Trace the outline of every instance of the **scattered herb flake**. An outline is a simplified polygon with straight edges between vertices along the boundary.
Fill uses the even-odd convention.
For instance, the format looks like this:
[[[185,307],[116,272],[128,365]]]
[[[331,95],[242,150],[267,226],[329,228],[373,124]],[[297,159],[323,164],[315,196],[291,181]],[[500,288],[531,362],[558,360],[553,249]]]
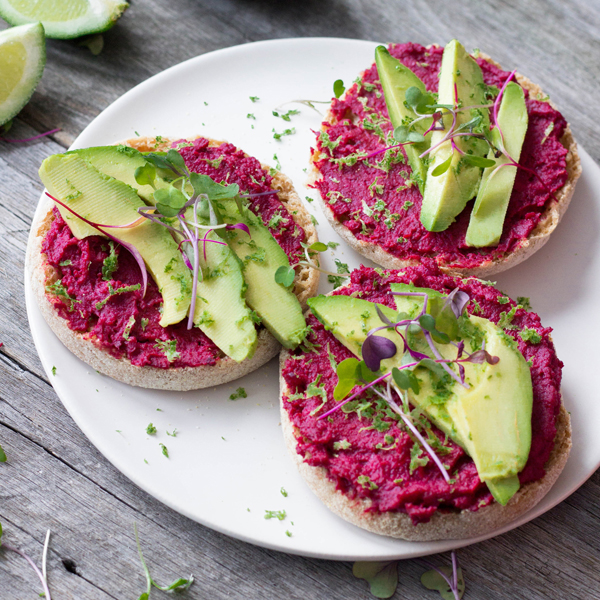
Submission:
[[[146,429],[146,433],[149,435],[155,435],[157,432],[157,430],[155,426],[151,423],[150,422]]]
[[[527,342],[530,342],[535,345],[541,343],[542,337],[538,332],[533,329],[529,328],[524,328],[519,334],[522,339]]]
[[[169,458],[169,453],[167,447],[162,443],[159,444],[162,450],[162,454],[166,457]]]
[[[236,391],[229,396],[229,400],[236,400],[240,398],[247,398],[247,394],[246,390],[242,387],[238,387]]]
[[[55,366],[53,366],[51,370],[53,376],[56,376],[57,371],[57,367]]]
[[[284,497],[288,497],[288,493],[287,492],[285,489],[286,488],[281,487],[280,492]]]
[[[260,100],[260,98],[256,96],[250,96],[249,99],[254,103]]]
[[[281,521],[285,519],[287,515],[285,510],[277,511],[265,510],[265,514],[264,518],[267,520],[275,518]]]

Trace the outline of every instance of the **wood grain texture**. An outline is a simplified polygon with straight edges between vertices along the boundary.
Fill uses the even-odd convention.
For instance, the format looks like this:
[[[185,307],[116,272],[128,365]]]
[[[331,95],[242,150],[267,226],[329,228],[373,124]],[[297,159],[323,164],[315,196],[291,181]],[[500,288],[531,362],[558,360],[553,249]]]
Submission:
[[[0,516],[6,542],[28,551],[39,563],[46,528],[53,530],[49,563],[49,581],[55,598],[85,600],[138,598],[145,586],[133,538],[133,522],[137,522],[147,560],[157,581],[164,582],[193,573],[197,582],[183,597],[221,599],[370,599],[365,582],[353,579],[350,564],[293,557],[241,543],[189,521],[142,492],[117,471],[92,447],[65,411],[42,370],[28,329],[23,296],[23,263],[28,230],[42,187],[36,173],[44,157],[65,148],[96,115],[128,89],[167,67],[207,51],[260,39],[314,36],[333,36],[389,41],[445,42],[456,36],[469,48],[479,47],[508,68],[516,67],[544,87],[568,119],[578,141],[596,160],[600,160],[600,139],[595,130],[594,99],[600,97],[600,13],[596,0],[481,0],[476,3],[456,0],[273,0],[177,0],[135,0],[119,24],[105,35],[105,49],[97,58],[75,41],[48,41],[48,63],[40,86],[10,132],[10,138],[24,138],[59,126],[63,130],[49,139],[21,146],[0,142],[0,343],[0,441],[10,460],[0,466]],[[600,476],[596,473],[579,491],[549,513],[522,528],[458,553],[467,576],[467,599],[600,599],[599,563],[600,539]],[[35,598],[40,590],[32,571],[20,557],[0,550],[0,599],[9,600]],[[399,564],[400,584],[396,597],[411,600],[440,597],[420,587],[421,562],[414,560]],[[430,560],[441,565],[447,557],[435,557]]]

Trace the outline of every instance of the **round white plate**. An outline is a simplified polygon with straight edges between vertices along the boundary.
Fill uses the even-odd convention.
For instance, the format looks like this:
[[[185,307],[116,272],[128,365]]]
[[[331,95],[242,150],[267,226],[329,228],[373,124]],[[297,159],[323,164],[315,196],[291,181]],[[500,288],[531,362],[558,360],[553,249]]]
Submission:
[[[368,533],[334,516],[307,488],[287,454],[281,434],[278,401],[278,368],[276,360],[241,380],[212,389],[185,393],[151,391],[128,386],[96,373],[64,348],[44,321],[26,285],[27,309],[33,337],[44,367],[62,402],[87,437],[117,468],[148,493],[189,518],[241,540],[285,552],[336,560],[373,560],[411,557],[444,551],[484,539],[422,543],[405,542]],[[309,150],[322,116],[302,104],[285,104],[293,100],[330,100],[334,80],[342,78],[347,86],[373,61],[374,42],[317,38],[258,42],[209,53],[170,68],[134,88],[101,113],[76,140],[73,148],[107,144],[136,135],[191,136],[200,134],[232,142],[265,163],[281,162],[282,170],[292,178],[301,197],[315,195],[305,184]],[[527,262],[498,277],[498,286],[513,297],[528,295],[544,323],[553,327],[558,354],[565,363],[563,388],[565,403],[572,415],[574,447],[566,468],[555,486],[536,508],[510,525],[486,537],[507,531],[545,512],[579,487],[600,464],[600,449],[596,343],[600,330],[595,316],[600,290],[599,208],[600,168],[582,151],[583,173],[570,209],[546,247]],[[333,255],[354,268],[365,261],[342,242],[336,251],[327,253],[324,266],[334,269]],[[320,240],[340,241],[314,204],[307,205],[319,221]],[[272,115],[275,108],[301,110],[287,122]],[[239,385],[245,388],[249,397],[231,402],[228,397]],[[285,520],[265,519],[265,510],[286,510]],[[277,141],[272,134],[293,127],[296,132]],[[145,434],[149,422],[158,427],[156,437]],[[168,447],[169,459],[162,454],[160,442]],[[321,291],[330,291],[331,285],[322,280]],[[177,428],[177,437],[166,435]]]

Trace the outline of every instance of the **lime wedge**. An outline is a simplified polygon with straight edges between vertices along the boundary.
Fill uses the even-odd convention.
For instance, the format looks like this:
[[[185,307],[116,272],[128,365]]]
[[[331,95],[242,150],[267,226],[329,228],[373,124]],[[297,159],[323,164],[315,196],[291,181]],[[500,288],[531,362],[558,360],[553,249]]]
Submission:
[[[43,24],[47,38],[74,38],[84,35],[103,32],[111,28],[130,4],[124,0],[0,0],[0,16],[13,25],[39,22]]]
[[[0,32],[0,126],[11,119],[26,105],[34,91],[42,75],[46,61],[46,53],[44,29],[40,23],[17,26]]]

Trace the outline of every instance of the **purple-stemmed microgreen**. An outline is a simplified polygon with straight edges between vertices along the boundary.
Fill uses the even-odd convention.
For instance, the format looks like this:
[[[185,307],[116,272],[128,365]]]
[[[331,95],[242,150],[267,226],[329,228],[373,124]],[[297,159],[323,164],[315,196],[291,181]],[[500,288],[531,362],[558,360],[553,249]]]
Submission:
[[[426,589],[438,591],[444,600],[460,600],[464,594],[465,586],[462,570],[459,566],[455,550],[451,551],[451,559],[452,567],[437,567],[425,559],[420,560],[432,569],[424,573],[421,577],[421,583]]]
[[[62,130],[60,128],[56,128],[46,132],[29,138],[21,139],[8,139],[0,136],[0,140],[9,143],[26,143],[40,139],[54,134]]]
[[[75,216],[113,241],[119,243],[131,253],[140,268],[143,283],[142,288],[142,297],[144,297],[147,289],[148,277],[147,270],[143,259],[139,251],[135,247],[134,245],[119,239],[104,230],[110,227],[95,223],[87,219],[78,213],[66,204],[46,192],[46,195],[50,197],[55,202],[70,212]]]
[[[14,547],[2,542],[2,526],[0,523],[0,548],[17,554],[26,560],[35,572],[41,582],[43,590],[43,594],[47,600],[51,600],[51,594],[47,583],[46,572],[46,565],[48,542],[49,544],[50,531],[48,530],[46,535],[43,553],[42,563],[42,572],[37,566],[31,557],[22,551]]]

